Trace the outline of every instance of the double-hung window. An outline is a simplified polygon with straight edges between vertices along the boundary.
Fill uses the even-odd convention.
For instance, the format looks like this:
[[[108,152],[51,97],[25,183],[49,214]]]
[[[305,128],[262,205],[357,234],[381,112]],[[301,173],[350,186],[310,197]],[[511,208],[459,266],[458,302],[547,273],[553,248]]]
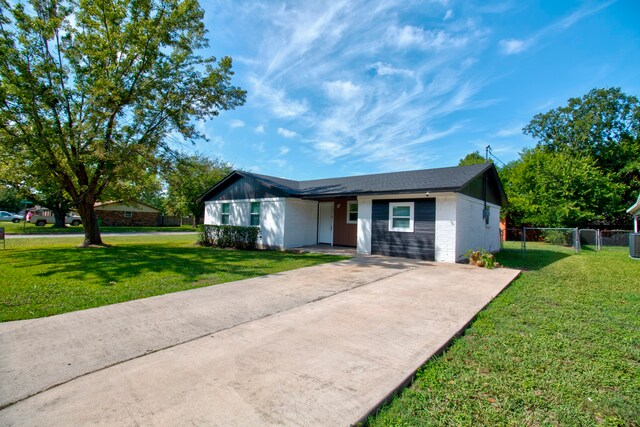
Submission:
[[[389,204],[389,231],[404,232],[414,232],[414,202],[393,202]]]
[[[123,217],[126,218],[132,218],[133,212],[131,211],[123,211]]]
[[[345,221],[349,224],[357,224],[358,214],[358,202],[356,201],[348,201],[347,204],[347,221]]]
[[[221,224],[224,225],[229,225],[230,223],[230,204],[228,203],[222,203],[221,208]]]
[[[250,211],[250,225],[253,226],[259,226],[260,224],[260,202],[251,202]]]

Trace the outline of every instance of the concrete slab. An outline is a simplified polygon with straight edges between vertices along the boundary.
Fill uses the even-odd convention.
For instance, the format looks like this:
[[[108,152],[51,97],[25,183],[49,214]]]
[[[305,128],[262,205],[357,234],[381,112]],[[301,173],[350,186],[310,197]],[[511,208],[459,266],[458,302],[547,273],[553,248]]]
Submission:
[[[517,271],[505,269],[485,270],[463,265],[405,262],[400,260],[371,257],[275,275],[227,285],[226,292],[235,294],[226,298],[222,293],[200,305],[201,294],[194,291],[177,294],[180,305],[176,310],[166,301],[163,311],[182,326],[166,325],[171,339],[162,339],[162,327],[148,325],[138,329],[133,325],[146,324],[146,310],[138,320],[133,310],[128,312],[128,304],[150,310],[143,300],[105,308],[108,323],[117,322],[119,331],[101,330],[118,347],[143,341],[126,361],[105,365],[110,360],[93,351],[86,359],[98,358],[100,363],[79,360],[79,352],[58,347],[55,352],[39,353],[41,357],[54,363],[38,368],[52,382],[59,381],[59,376],[49,371],[64,370],[62,353],[76,358],[86,372],[67,382],[13,404],[0,411],[0,425],[138,424],[273,425],[350,425],[363,417],[465,326],[474,315],[518,275]],[[10,356],[1,360],[2,367],[20,365],[14,373],[28,374],[28,364],[19,363],[15,349],[26,350],[14,341],[21,330],[35,328],[44,319],[16,328],[10,325],[3,334],[14,338],[3,341],[0,351],[10,350]],[[60,316],[54,323],[59,330],[45,329],[60,338],[76,329],[92,329],[79,323],[79,312]],[[3,389],[3,400],[11,402],[21,395],[33,394],[35,378],[30,378],[21,389],[20,380]],[[139,351],[148,344],[165,345],[176,340],[182,328],[195,335],[207,330],[211,332],[145,355]],[[268,298],[287,301],[269,316]],[[128,314],[129,330],[118,324],[118,309]],[[98,333],[90,340],[104,350],[109,347]],[[297,292],[319,296],[300,303]],[[262,295],[248,303],[241,301],[256,291]],[[254,310],[254,319],[240,315],[248,307]],[[216,319],[227,319],[227,328],[220,328]],[[87,320],[95,322],[101,317],[96,313]],[[219,298],[225,299],[225,304],[215,305]],[[210,304],[214,307],[212,316],[207,308]],[[226,315],[224,307],[231,309],[232,314]],[[0,384],[10,377],[3,374]],[[127,341],[121,334],[133,335]],[[90,336],[90,331],[75,337]],[[208,289],[224,289],[219,285]]]
[[[90,372],[204,336],[382,279],[416,267],[412,261],[372,259],[359,261],[351,260],[202,288],[38,319],[0,323],[0,408],[44,390]]]

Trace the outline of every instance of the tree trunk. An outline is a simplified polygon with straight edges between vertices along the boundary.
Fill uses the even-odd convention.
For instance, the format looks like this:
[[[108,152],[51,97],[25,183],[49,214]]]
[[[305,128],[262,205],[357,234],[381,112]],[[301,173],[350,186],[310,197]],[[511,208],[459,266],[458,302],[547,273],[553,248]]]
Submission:
[[[78,205],[78,210],[81,217],[85,236],[85,239],[82,245],[83,247],[87,247],[91,245],[98,245],[103,246],[96,213],[94,207],[94,200],[86,196]]]
[[[197,227],[200,222],[200,216],[198,216],[194,215],[193,218],[193,226],[194,228]]]
[[[58,207],[54,209],[50,209],[52,210],[54,214],[55,222],[53,227],[56,228],[65,228],[65,224],[66,210]]]

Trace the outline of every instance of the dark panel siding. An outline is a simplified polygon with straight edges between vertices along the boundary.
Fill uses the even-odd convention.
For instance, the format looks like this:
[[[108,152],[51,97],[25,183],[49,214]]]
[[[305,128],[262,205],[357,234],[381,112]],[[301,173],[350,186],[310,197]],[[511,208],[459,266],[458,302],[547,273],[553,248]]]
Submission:
[[[286,197],[286,193],[274,188],[269,188],[261,184],[254,177],[241,177],[222,190],[216,195],[207,200],[217,200],[226,201],[231,200],[254,199],[278,197]]]
[[[372,207],[372,253],[376,254],[430,260],[435,260],[435,199],[418,199],[414,200],[374,200]],[[414,232],[392,232],[388,230],[389,224],[389,202],[414,201]]]
[[[483,175],[480,175],[473,180],[463,188],[460,192],[468,196],[481,200],[483,200]],[[487,202],[500,206],[502,205],[499,190],[495,181],[491,176],[487,176]],[[488,172],[484,173],[488,175]]]

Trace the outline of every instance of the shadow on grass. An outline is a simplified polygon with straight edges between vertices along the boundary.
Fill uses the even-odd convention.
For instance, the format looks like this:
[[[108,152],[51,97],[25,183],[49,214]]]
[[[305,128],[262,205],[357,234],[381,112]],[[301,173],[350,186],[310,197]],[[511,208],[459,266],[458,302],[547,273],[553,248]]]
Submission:
[[[506,249],[497,254],[497,261],[506,267],[519,269],[527,271],[536,271],[570,256],[570,253],[549,249],[527,249],[525,253],[518,249]]]
[[[296,255],[273,251],[246,251],[205,248],[197,246],[189,247],[168,247],[161,245],[141,245],[137,244],[88,249],[72,248],[35,248],[28,251],[7,255],[7,259],[17,268],[32,268],[37,264],[40,271],[33,276],[44,278],[59,275],[69,279],[79,280],[93,278],[106,284],[151,273],[177,274],[187,280],[195,280],[203,276],[222,275],[231,275],[236,280],[268,274],[288,268],[278,268],[277,264],[298,259],[305,267],[303,259],[308,259],[308,265],[345,259],[337,256],[316,254]]]

